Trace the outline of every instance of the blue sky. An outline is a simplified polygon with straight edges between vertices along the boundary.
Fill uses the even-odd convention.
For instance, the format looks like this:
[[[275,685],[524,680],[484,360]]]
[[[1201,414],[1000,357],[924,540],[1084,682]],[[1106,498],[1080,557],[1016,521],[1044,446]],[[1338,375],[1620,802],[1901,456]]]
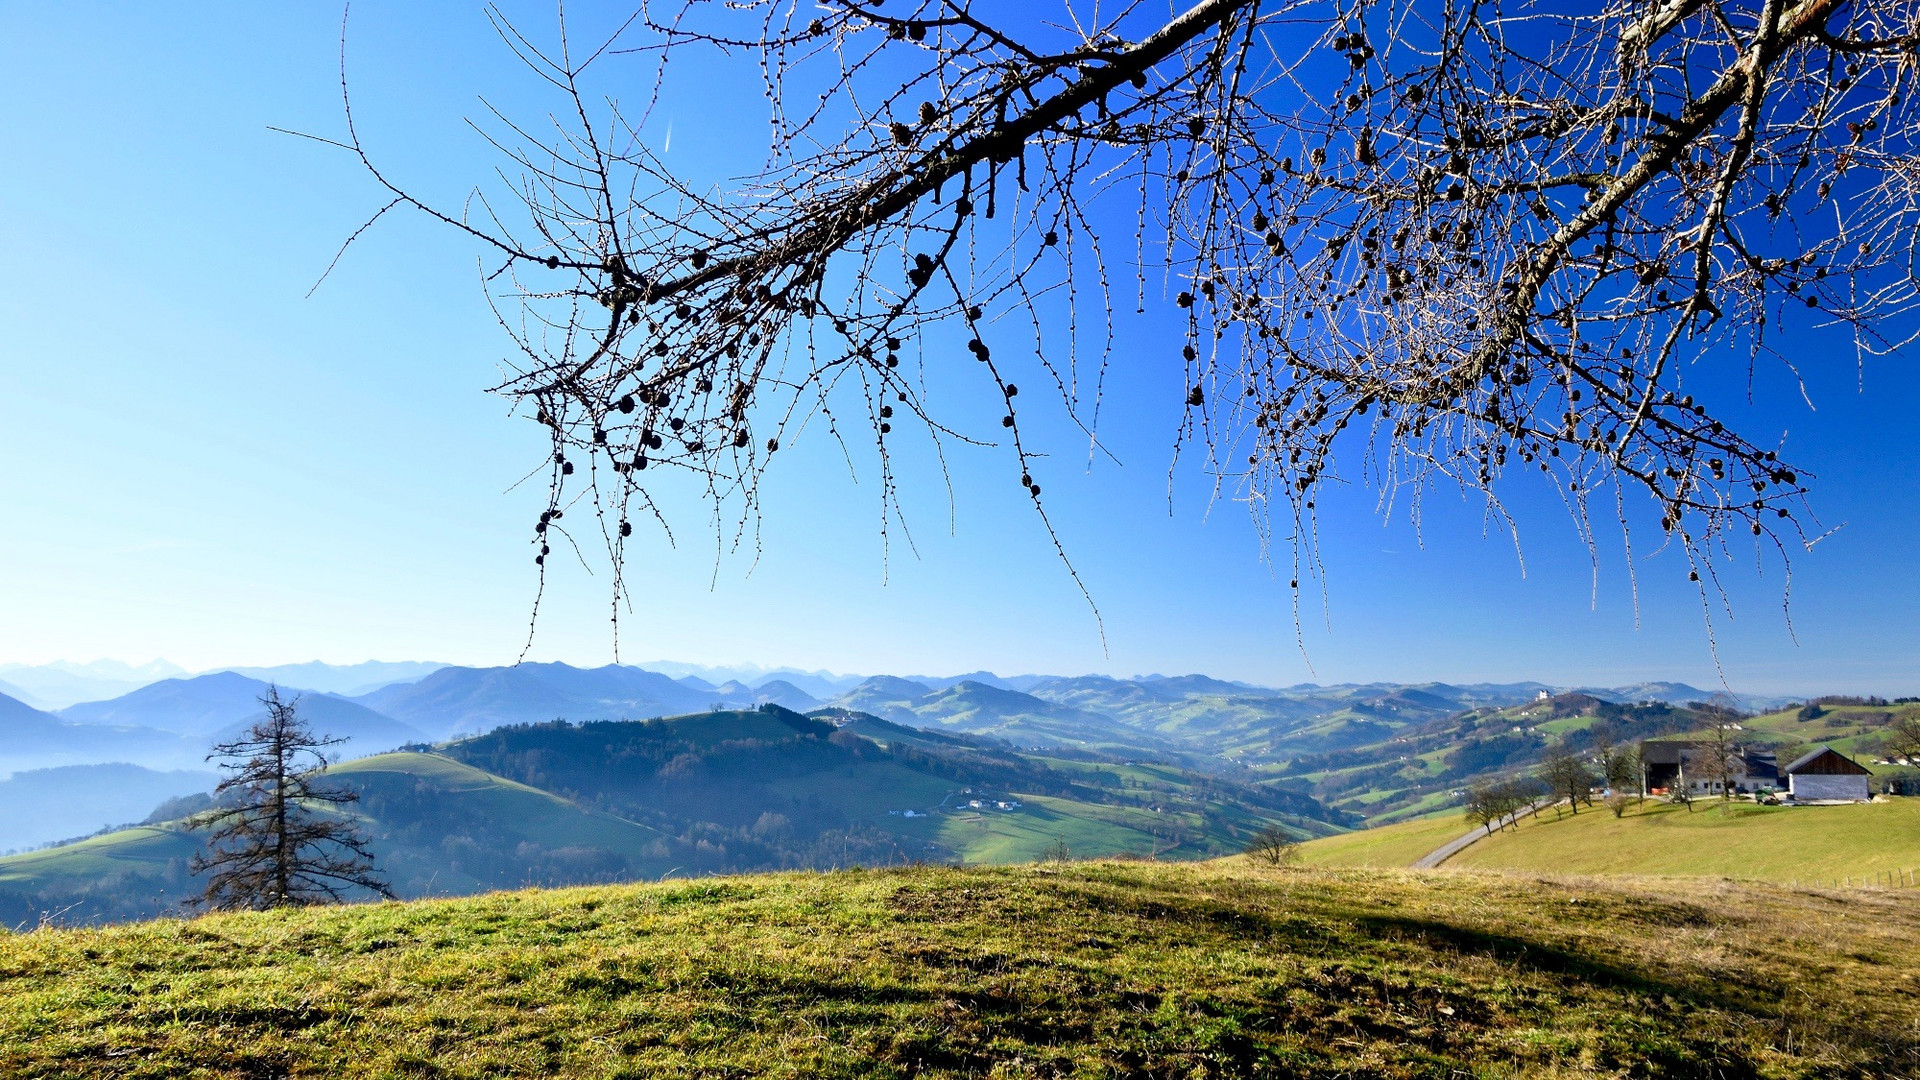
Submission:
[[[268,129],[339,133],[337,5],[199,5],[180,10],[80,4],[0,6],[0,135],[10,167],[0,174],[0,461],[0,661],[165,657],[189,667],[368,658],[510,663],[523,643],[534,582],[526,538],[542,492],[512,487],[543,453],[535,429],[486,392],[507,349],[482,300],[472,245],[417,218],[385,221],[311,298],[304,296],[341,241],[381,200],[343,155]],[[1097,462],[1056,422],[1041,478],[1062,537],[1101,610],[1106,637],[1054,556],[1002,450],[956,450],[952,509],[925,453],[907,452],[913,545],[882,554],[871,462],[853,477],[821,439],[795,446],[770,476],[760,558],[718,553],[697,506],[680,508],[677,549],[649,536],[632,563],[641,596],[623,628],[620,657],[891,672],[1203,672],[1266,682],[1440,679],[1620,683],[1657,678],[1716,684],[1699,598],[1672,552],[1640,559],[1636,608],[1618,541],[1603,539],[1597,594],[1589,554],[1546,491],[1516,490],[1527,570],[1473,502],[1434,492],[1422,532],[1376,513],[1376,492],[1360,488],[1322,499],[1327,607],[1307,607],[1302,655],[1283,570],[1270,570],[1239,504],[1208,504],[1200,477],[1184,470],[1168,498],[1168,451],[1180,412],[1176,330],[1152,316],[1124,324],[1101,435],[1122,463]],[[1842,342],[1803,332],[1791,349],[1806,375],[1812,411],[1778,373],[1763,372],[1753,406],[1733,406],[1749,434],[1787,432],[1790,456],[1818,477],[1816,510],[1838,532],[1795,560],[1790,635],[1778,563],[1725,565],[1733,615],[1715,614],[1726,677],[1737,690],[1914,692],[1920,685],[1920,586],[1914,573],[1920,458],[1910,418],[1920,380],[1908,358],[1857,365]],[[465,123],[484,95],[511,114],[536,118],[552,105],[515,73],[476,5],[366,3],[354,6],[350,57],[363,135],[396,174],[451,203],[494,165]],[[559,563],[532,656],[585,664],[613,658],[605,569]],[[707,171],[759,122],[757,89],[722,80],[664,108],[651,131],[674,125],[669,162]],[[535,33],[552,27],[551,7],[520,13]]]

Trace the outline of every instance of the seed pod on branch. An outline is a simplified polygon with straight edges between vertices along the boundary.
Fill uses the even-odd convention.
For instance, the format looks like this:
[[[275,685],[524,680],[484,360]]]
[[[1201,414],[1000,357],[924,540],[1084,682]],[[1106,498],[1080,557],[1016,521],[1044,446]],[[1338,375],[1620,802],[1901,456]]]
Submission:
[[[1732,0],[1726,3],[1441,5],[1430,0],[1202,0],[1167,20],[1138,8],[982,13],[941,0],[900,8],[831,0],[801,16],[771,0],[693,0],[666,18],[644,8],[622,41],[585,62],[521,51],[569,97],[578,126],[546,144],[500,142],[526,174],[487,230],[411,198],[350,143],[395,198],[470,232],[514,271],[492,278],[504,303],[521,305],[520,367],[499,391],[535,403],[570,450],[628,460],[672,411],[703,434],[670,462],[701,477],[706,497],[752,520],[768,456],[728,453],[742,422],[777,432],[831,411],[835,395],[880,396],[906,388],[898,344],[944,323],[964,332],[972,357],[928,349],[924,364],[973,360],[969,376],[1005,384],[1015,363],[1037,365],[1075,423],[1093,426],[1080,365],[1105,365],[1117,315],[1065,318],[1054,286],[1114,288],[1108,251],[1134,242],[1132,294],[1157,295],[1189,340],[1179,432],[1277,533],[1310,545],[1314,497],[1341,455],[1355,455],[1372,482],[1417,493],[1440,481],[1484,492],[1496,509],[1506,487],[1543,468],[1557,479],[1580,520],[1605,486],[1639,493],[1696,559],[1755,526],[1779,553],[1802,541],[1800,472],[1775,463],[1778,433],[1747,431],[1674,398],[1682,376],[1738,357],[1734,382],[1814,321],[1871,355],[1904,345],[1920,302],[1920,129],[1915,113],[1920,7],[1911,0]],[[767,165],[726,190],[692,183],[669,168],[617,109],[607,121],[589,71],[620,85],[628,57],[709,48],[751,56],[774,106]],[[935,442],[990,425],[997,411],[947,417],[936,400],[910,410]],[[983,333],[1011,311],[1051,338],[1046,349],[987,348]],[[634,468],[598,499],[656,507]],[[633,408],[646,423],[589,438],[598,418]],[[706,384],[753,388],[749,401],[686,391]],[[886,492],[896,491],[889,451],[876,441]],[[1169,266],[1169,281],[1147,281],[1145,265]]]

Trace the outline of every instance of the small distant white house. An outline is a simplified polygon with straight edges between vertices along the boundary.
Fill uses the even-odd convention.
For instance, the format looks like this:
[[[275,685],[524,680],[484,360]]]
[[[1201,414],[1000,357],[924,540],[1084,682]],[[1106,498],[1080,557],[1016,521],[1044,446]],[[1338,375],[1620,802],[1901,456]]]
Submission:
[[[1869,786],[1870,770],[1827,746],[1819,746],[1808,752],[1780,771],[1787,778],[1790,795],[1796,801],[1867,801],[1872,797]]]

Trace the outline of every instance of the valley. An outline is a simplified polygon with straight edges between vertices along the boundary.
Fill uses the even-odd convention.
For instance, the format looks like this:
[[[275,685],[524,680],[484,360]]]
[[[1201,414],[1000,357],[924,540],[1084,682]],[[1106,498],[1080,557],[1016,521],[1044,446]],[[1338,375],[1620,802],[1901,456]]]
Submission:
[[[1748,715],[1737,706],[1781,703],[1727,698],[1675,684],[1560,691],[1535,683],[1259,687],[1205,677],[841,677],[790,671],[668,674],[636,667],[526,664],[508,668],[295,665],[283,670],[326,685],[364,687],[367,677],[398,676],[353,696],[305,689],[298,708],[316,730],[340,739],[327,780],[360,796],[353,808],[393,889],[403,897],[459,896],[492,890],[865,865],[1022,863],[1050,857],[1191,860],[1234,854],[1264,828],[1301,838],[1309,864],[1405,866],[1465,829],[1457,807],[1468,784],[1532,771],[1547,755],[1676,736],[1739,715],[1743,742],[1785,753],[1818,742],[1874,760],[1888,723],[1916,706],[1846,702]],[[269,684],[235,670],[158,679],[113,698],[47,711],[0,697],[0,811],[0,881],[0,921],[103,923],[181,912],[197,889],[186,863],[201,847],[214,772],[206,747],[253,722]],[[1551,845],[1533,861],[1516,854],[1524,829],[1463,853],[1460,865],[1621,870],[1619,852],[1579,859]],[[1586,814],[1599,848],[1619,845]],[[1691,873],[1681,862],[1644,872]]]
[[[425,748],[350,759],[328,769],[327,781],[360,795],[353,809],[369,833],[383,874],[396,893],[406,897],[461,895],[496,889],[788,869],[915,863],[1027,862],[1057,852],[1075,857],[1201,858],[1237,852],[1242,838],[1270,825],[1308,836],[1330,834],[1351,823],[1302,795],[1175,768],[1017,752],[1000,744],[907,728],[865,715],[842,715],[839,724],[766,704],[758,709],[695,714],[659,720],[515,725]],[[55,911],[66,922],[120,921],[181,912],[197,888],[185,863],[204,841],[194,815],[213,806],[205,797],[175,800],[138,827],[0,860],[0,923],[21,927]]]

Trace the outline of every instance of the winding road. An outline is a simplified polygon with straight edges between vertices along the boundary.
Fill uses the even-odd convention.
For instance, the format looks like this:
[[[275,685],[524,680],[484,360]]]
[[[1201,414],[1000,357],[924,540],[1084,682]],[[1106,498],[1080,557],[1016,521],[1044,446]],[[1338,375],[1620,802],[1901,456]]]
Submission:
[[[1427,869],[1437,867],[1464,849],[1496,831],[1512,825],[1521,817],[1555,805],[1559,799],[1541,801],[1522,808],[1493,822],[1490,828],[1478,827],[1427,854],[1412,864],[1414,868]]]

